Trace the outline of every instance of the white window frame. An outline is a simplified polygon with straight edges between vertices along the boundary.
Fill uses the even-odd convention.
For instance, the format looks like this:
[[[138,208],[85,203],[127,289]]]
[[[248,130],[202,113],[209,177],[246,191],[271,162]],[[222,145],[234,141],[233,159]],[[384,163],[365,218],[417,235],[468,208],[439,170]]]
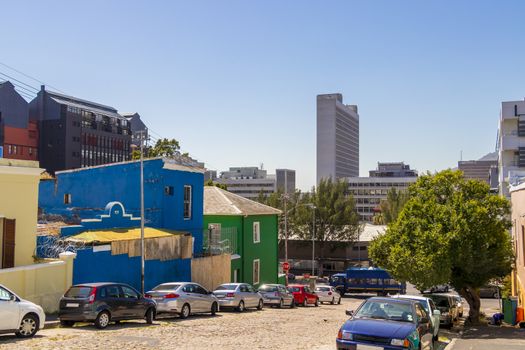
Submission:
[[[183,216],[184,220],[191,220],[192,216],[192,186],[190,185],[184,185],[183,200]],[[186,189],[189,188],[189,198],[187,201],[185,197],[186,195]],[[186,206],[188,203],[188,214],[190,214],[186,216]]]
[[[72,195],[69,193],[65,193],[64,196],[64,204],[66,205],[70,205],[72,202]]]
[[[253,283],[251,284],[256,285],[260,283],[260,259],[254,259],[253,262],[252,269]],[[257,274],[255,273],[256,269],[256,264],[257,266]]]
[[[260,223],[259,221],[255,221],[252,226],[253,232],[253,243],[260,243]]]

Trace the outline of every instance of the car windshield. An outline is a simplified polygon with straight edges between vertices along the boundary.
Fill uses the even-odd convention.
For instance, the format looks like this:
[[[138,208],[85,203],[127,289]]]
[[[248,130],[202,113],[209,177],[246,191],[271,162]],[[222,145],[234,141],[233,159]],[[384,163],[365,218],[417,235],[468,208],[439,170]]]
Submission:
[[[83,286],[73,286],[66,292],[65,297],[74,298],[86,298],[90,295],[92,288],[93,287]]]
[[[237,285],[233,284],[223,284],[223,285],[218,286],[216,290],[235,290],[237,287]]]
[[[287,289],[291,292],[299,292],[302,290],[298,287],[290,287]]]
[[[415,316],[414,318],[412,305],[407,303],[368,300],[359,309],[354,316],[356,318],[367,318],[382,319],[406,322],[414,322]]]
[[[264,292],[274,292],[278,291],[278,290],[277,286],[264,285],[259,288],[259,291]]]
[[[318,287],[317,286],[316,291],[320,291],[325,292],[330,291],[330,288],[328,287]]]
[[[157,291],[162,290],[174,290],[180,287],[180,284],[173,284],[165,283],[167,284],[162,284],[155,287],[153,290]]]

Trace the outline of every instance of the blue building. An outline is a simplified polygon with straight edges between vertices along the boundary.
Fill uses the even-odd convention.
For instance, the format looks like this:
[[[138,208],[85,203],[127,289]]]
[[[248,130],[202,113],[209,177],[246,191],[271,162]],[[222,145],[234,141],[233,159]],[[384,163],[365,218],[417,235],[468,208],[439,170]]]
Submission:
[[[136,273],[141,258],[133,253],[124,254],[128,248],[117,242],[124,240],[136,240],[137,229],[140,225],[140,161],[132,161],[57,172],[55,178],[41,181],[39,191],[39,208],[43,216],[49,218],[59,218],[74,225],[61,228],[60,239],[76,239],[86,245],[77,251],[78,255],[74,267],[74,283],[109,280],[127,282],[137,287],[140,275]],[[146,282],[148,288],[158,282],[191,279],[191,257],[202,255],[203,241],[203,169],[195,165],[178,160],[155,158],[144,160],[145,223],[147,237],[152,240],[153,246],[172,236],[186,237],[184,247],[190,247],[190,251],[182,255],[160,256],[146,259],[146,275],[150,277]],[[46,244],[46,237],[39,237],[37,254],[42,257],[49,256],[43,248]],[[186,239],[191,235],[190,242]]]

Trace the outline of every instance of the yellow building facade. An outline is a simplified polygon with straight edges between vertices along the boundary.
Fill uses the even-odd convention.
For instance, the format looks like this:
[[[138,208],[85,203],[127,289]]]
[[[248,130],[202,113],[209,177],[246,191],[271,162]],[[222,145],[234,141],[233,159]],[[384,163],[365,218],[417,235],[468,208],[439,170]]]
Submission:
[[[36,245],[36,230],[38,210],[38,187],[40,175],[43,171],[39,167],[38,162],[7,159],[0,159],[0,268],[7,268],[33,264]]]
[[[511,188],[512,218],[512,235],[515,258],[515,266],[512,275],[512,295],[518,297],[518,305],[523,307],[525,304],[525,183],[518,186]]]

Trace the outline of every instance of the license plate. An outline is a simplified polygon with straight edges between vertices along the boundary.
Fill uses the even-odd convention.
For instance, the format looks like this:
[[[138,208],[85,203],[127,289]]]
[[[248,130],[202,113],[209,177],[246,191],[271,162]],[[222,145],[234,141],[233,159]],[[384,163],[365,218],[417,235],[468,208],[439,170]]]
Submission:
[[[160,301],[164,299],[161,297],[154,297],[153,299],[157,301]]]
[[[66,307],[70,307],[74,308],[75,307],[79,307],[79,303],[68,303],[67,302]]]

